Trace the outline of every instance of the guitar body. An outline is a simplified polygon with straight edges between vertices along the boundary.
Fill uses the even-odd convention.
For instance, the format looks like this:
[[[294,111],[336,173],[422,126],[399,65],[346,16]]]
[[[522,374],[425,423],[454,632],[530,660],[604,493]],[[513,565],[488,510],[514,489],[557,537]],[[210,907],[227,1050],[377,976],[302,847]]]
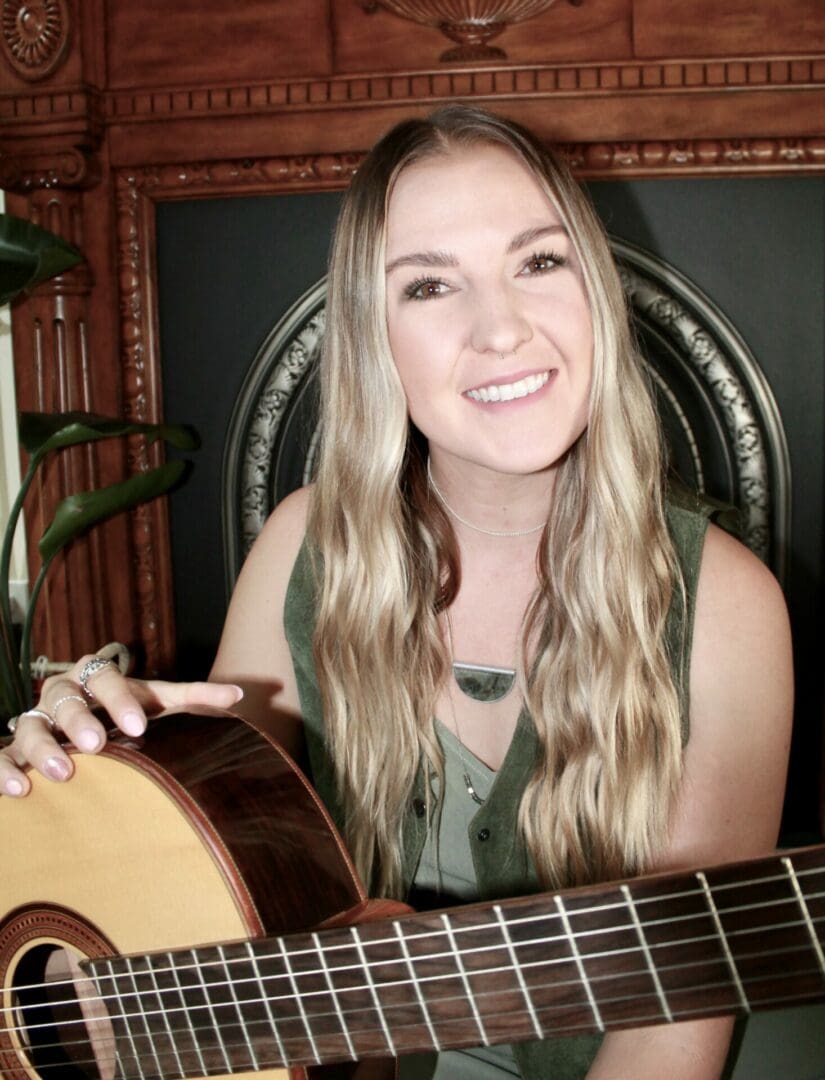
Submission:
[[[17,988],[43,983],[62,949],[79,959],[116,954],[135,954],[307,930],[354,908],[363,915],[366,896],[329,817],[301,772],[268,735],[227,714],[221,717],[180,715],[152,724],[142,740],[114,739],[99,756],[73,755],[76,777],[67,784],[52,784],[32,771],[32,794],[24,800],[0,799],[2,874],[0,886],[0,1074],[9,1080],[100,1075],[90,1062],[89,1044],[76,1049],[77,1038],[65,1038],[66,1049],[48,1047],[60,1025],[33,1047],[34,1035],[14,1028],[22,1023]],[[251,1075],[277,1080],[387,1075],[387,1064],[268,1069]]]

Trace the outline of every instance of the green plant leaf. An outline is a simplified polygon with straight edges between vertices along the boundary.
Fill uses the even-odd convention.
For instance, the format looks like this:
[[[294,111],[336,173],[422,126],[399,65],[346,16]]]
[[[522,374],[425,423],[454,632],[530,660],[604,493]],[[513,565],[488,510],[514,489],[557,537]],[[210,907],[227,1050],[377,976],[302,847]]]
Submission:
[[[9,214],[0,214],[0,304],[8,303],[22,291],[65,271],[83,261],[83,257],[78,250],[66,241],[24,219]]]
[[[76,411],[56,414],[23,412],[19,416],[19,439],[25,450],[31,455],[40,458],[50,451],[97,440],[130,435],[143,434],[150,443],[160,438],[180,450],[193,450],[199,447],[199,438],[192,428],[182,425],[136,423],[121,419],[105,417],[90,413]]]
[[[81,492],[67,497],[57,506],[54,518],[40,540],[38,546],[44,565],[48,564],[60,549],[88,528],[114,515],[167,492],[179,481],[186,467],[186,462],[177,460],[165,464],[145,473],[141,473],[126,480],[100,489]]]

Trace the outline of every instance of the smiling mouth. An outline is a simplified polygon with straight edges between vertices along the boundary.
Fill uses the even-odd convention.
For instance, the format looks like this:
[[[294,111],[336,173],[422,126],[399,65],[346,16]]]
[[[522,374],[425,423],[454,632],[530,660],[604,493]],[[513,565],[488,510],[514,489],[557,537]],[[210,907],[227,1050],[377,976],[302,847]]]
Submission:
[[[485,403],[511,400],[526,397],[539,391],[548,381],[550,377],[550,372],[546,371],[538,374],[532,374],[512,383],[490,385],[466,391],[465,395],[473,400]]]

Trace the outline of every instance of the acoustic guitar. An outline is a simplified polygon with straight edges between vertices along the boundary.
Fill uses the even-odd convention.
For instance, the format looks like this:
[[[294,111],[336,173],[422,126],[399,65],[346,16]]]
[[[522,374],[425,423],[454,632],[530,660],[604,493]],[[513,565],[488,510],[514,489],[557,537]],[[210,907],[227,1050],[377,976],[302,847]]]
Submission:
[[[236,718],[180,715],[152,724],[142,740],[115,739],[98,756],[74,755],[76,779],[61,786],[32,774],[33,791],[27,800],[0,799],[0,1073],[9,1080],[98,1077],[125,1080],[262,1074],[270,1080],[387,1075],[387,1063],[405,1053],[608,1030],[825,1000],[825,848],[804,849],[734,865],[418,914],[398,905],[368,902],[340,839],[303,774],[268,736]]]

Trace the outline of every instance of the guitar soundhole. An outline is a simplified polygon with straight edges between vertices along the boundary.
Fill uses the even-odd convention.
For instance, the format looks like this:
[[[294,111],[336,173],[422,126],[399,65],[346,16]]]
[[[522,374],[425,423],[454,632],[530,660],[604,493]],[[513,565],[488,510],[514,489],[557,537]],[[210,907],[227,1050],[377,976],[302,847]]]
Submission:
[[[88,1016],[84,1016],[73,980],[72,960],[66,950],[50,944],[41,944],[31,948],[20,959],[11,981],[20,1041],[32,1067],[45,1080],[104,1080],[104,1075],[98,1067],[87,1025]],[[110,1077],[112,1070],[104,1070]]]

